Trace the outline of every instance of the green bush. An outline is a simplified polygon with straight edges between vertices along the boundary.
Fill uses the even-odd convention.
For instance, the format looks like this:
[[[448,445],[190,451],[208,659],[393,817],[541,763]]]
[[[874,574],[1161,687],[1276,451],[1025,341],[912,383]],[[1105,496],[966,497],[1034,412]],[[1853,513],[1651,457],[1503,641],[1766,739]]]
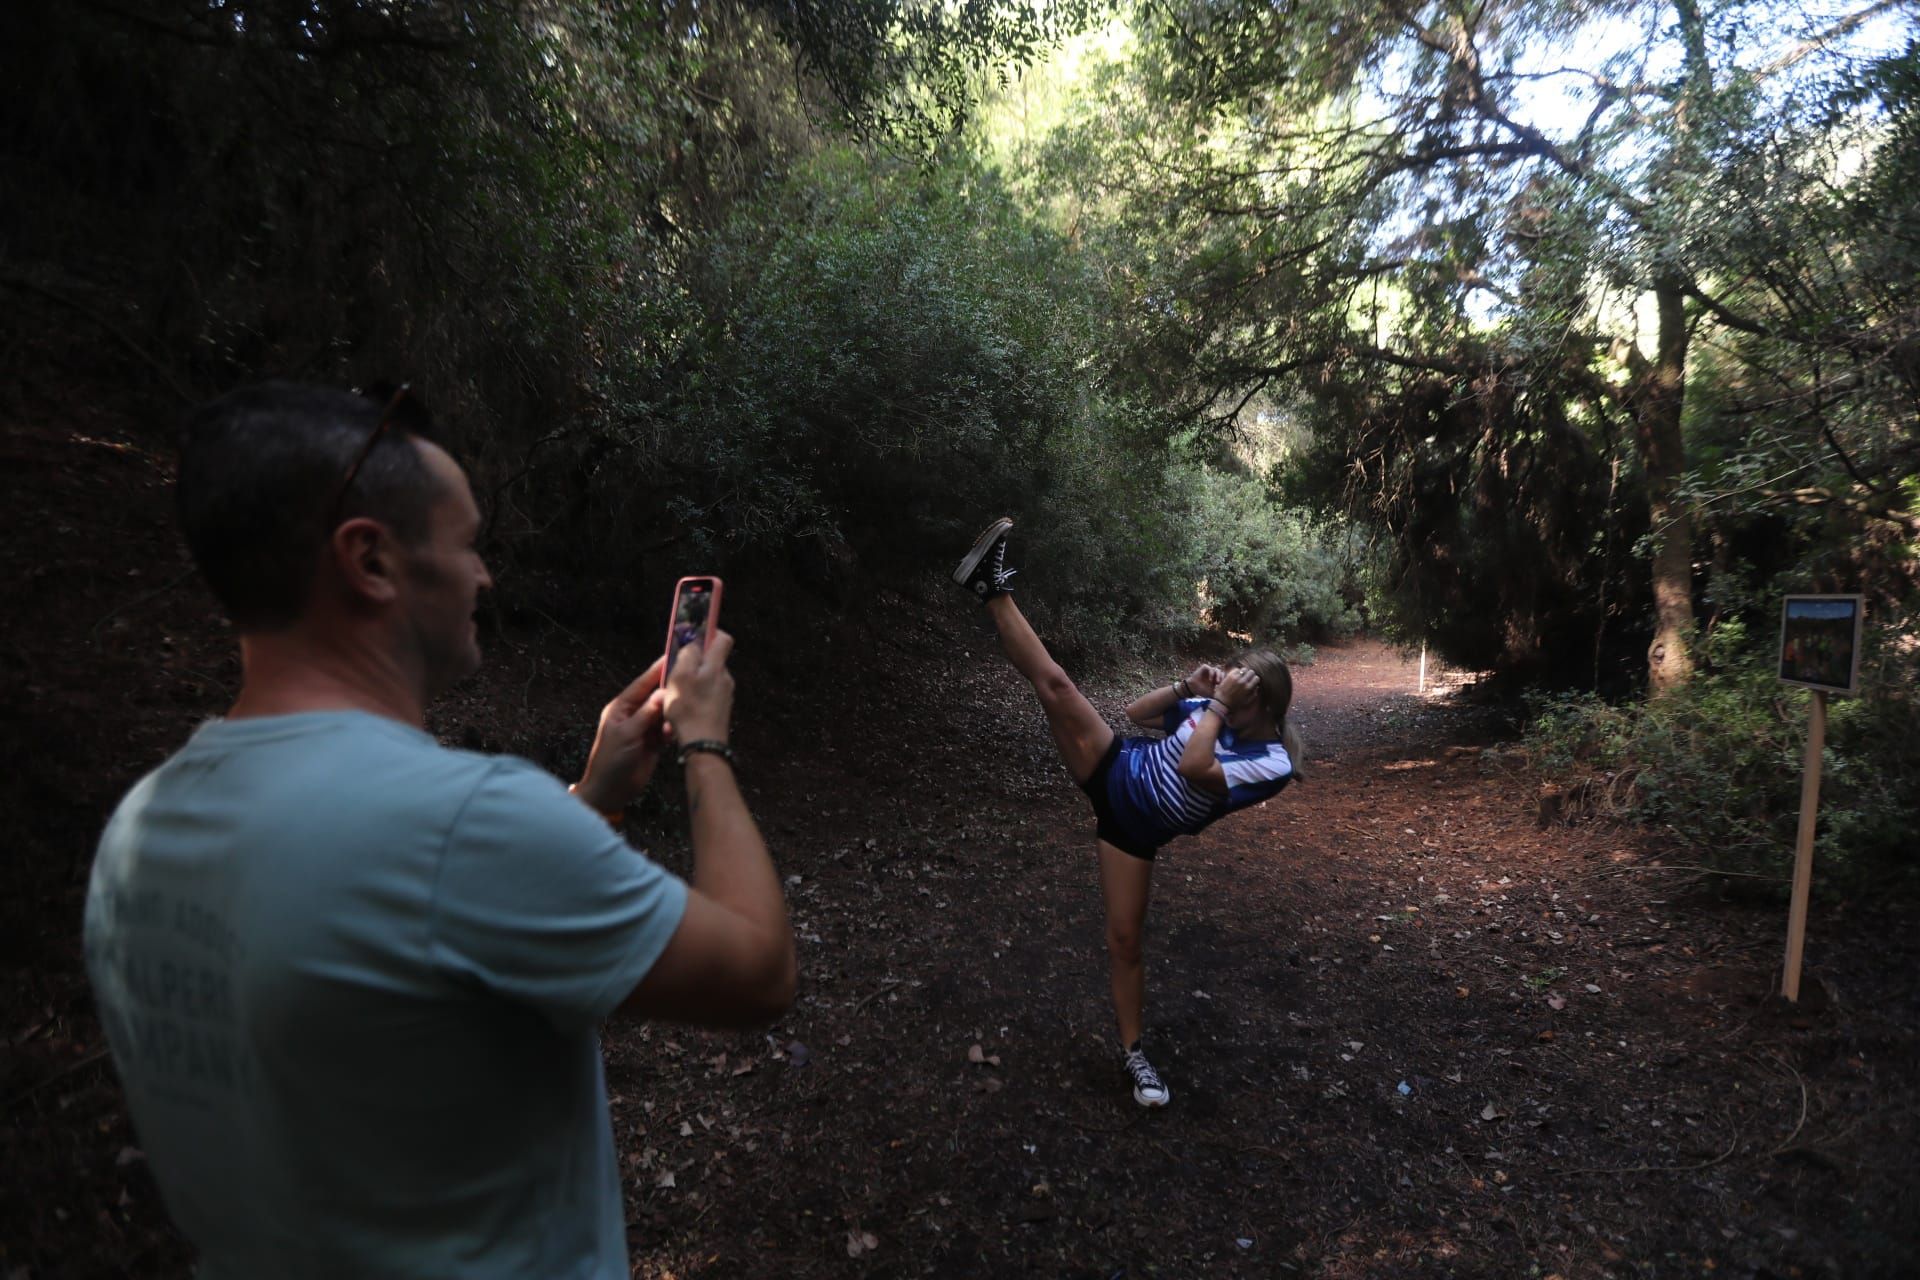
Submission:
[[[1703,647],[1715,666],[1680,689],[1646,702],[1611,704],[1591,695],[1544,697],[1535,702],[1525,742],[1534,766],[1570,785],[1571,811],[1666,826],[1696,847],[1703,861],[1726,868],[1786,875],[1791,869],[1809,720],[1809,692],[1777,681],[1772,633],[1751,638],[1739,622],[1719,626]],[[1829,698],[1816,848],[1824,875],[1860,876],[1892,869],[1905,876],[1915,871],[1913,833],[1920,822],[1920,739],[1910,732],[1920,657],[1894,624],[1870,634],[1859,698]]]
[[[691,562],[847,607],[935,574],[987,519],[1004,511],[1020,521],[1024,597],[1063,646],[1112,646],[1147,626],[1193,627],[1203,578],[1224,619],[1277,631],[1339,624],[1330,570],[1308,525],[1275,517],[1258,485],[1177,452],[1175,416],[1126,390],[1101,266],[961,138],[919,165],[814,127],[819,85],[789,46],[807,34],[754,6],[709,9],[693,27],[620,5],[483,6],[449,16],[430,6],[255,5],[242,23],[217,6],[168,0],[139,22],[93,5],[37,8],[0,60],[24,84],[28,115],[0,126],[0,165],[39,197],[0,209],[0,236],[27,277],[82,302],[90,271],[141,325],[133,336],[189,388],[211,390],[266,373],[350,384],[407,378],[424,394],[476,482],[504,611],[651,627],[665,585]]]
[[[1341,527],[1281,508],[1265,485],[1232,471],[1208,467],[1189,472],[1182,484],[1190,503],[1189,526],[1194,532],[1187,573],[1200,587],[1213,617],[1230,628],[1247,632],[1261,644],[1306,638],[1325,639],[1350,634],[1361,626],[1352,585],[1356,572],[1344,550]]]
[[[589,543],[627,581],[643,576],[649,547],[680,557],[689,543],[720,563],[802,563],[809,584],[849,602],[870,596],[858,584],[902,585],[927,577],[997,513],[1016,517],[1020,583],[1052,640],[1067,650],[1133,645],[1140,630],[1191,630],[1210,620],[1275,636],[1335,634],[1354,625],[1340,592],[1345,572],[1323,529],[1272,505],[1266,486],[1183,445],[1170,416],[1105,383],[1104,320],[1082,256],[1017,203],[995,171],[962,161],[930,168],[883,164],[852,148],[827,148],[735,211],[678,292],[633,287],[622,300],[632,335],[674,335],[672,344],[625,342],[604,366],[600,396],[607,446],[585,514],[592,530],[572,530],[568,544]],[[669,504],[634,499],[647,490],[672,494]]]

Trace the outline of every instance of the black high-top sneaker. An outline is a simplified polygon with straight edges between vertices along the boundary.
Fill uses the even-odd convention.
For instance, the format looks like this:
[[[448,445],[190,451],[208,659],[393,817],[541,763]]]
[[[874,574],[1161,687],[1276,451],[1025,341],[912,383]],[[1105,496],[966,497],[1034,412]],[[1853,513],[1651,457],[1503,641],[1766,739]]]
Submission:
[[[952,575],[953,581],[967,589],[983,602],[996,595],[1012,593],[1008,582],[1017,570],[1006,569],[1004,562],[1007,536],[1014,523],[1010,518],[1001,517],[990,524],[979,536]]]
[[[1124,1064],[1133,1084],[1133,1095],[1136,1102],[1143,1107],[1163,1107],[1170,1101],[1170,1092],[1147,1059],[1137,1042],[1127,1050]]]

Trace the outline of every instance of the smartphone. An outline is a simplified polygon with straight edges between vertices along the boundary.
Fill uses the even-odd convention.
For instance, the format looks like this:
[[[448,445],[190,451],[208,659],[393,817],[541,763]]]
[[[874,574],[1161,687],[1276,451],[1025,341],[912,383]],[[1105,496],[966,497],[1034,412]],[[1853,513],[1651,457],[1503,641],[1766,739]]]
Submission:
[[[676,586],[666,647],[663,679],[670,674],[679,651],[689,644],[704,648],[711,639],[717,624],[722,586],[722,580],[709,574],[683,577]]]

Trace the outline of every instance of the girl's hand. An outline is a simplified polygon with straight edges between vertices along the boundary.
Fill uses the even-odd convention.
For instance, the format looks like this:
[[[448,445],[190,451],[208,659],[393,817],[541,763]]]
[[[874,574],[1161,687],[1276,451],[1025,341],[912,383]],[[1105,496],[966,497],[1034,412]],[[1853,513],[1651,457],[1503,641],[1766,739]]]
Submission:
[[[1185,679],[1186,686],[1192,696],[1204,698],[1214,696],[1223,674],[1219,668],[1210,664],[1200,664]]]
[[[1250,668],[1235,668],[1219,680],[1214,696],[1232,710],[1238,710],[1253,705],[1257,697],[1260,678]]]

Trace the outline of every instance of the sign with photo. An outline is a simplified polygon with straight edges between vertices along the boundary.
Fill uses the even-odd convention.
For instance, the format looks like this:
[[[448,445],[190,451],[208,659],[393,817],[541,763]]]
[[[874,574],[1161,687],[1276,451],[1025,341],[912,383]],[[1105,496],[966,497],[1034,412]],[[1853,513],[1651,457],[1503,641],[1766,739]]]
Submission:
[[[1778,678],[1784,682],[1839,694],[1856,694],[1864,609],[1861,595],[1787,596],[1784,601]]]

